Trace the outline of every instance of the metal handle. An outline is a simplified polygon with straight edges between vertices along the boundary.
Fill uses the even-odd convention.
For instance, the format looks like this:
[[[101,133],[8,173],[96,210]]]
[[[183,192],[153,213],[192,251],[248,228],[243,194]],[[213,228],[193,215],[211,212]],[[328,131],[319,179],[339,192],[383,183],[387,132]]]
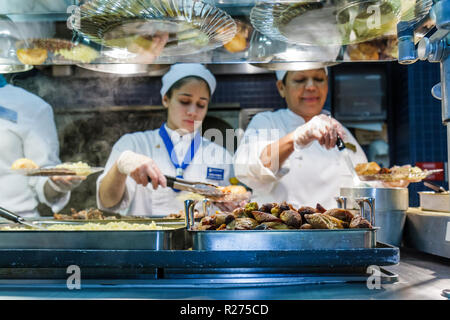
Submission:
[[[23,218],[9,211],[8,210],[1,207],[0,208],[0,217],[2,217],[8,220],[12,221],[16,223],[20,223],[23,219],[24,220]]]
[[[167,183],[167,186],[171,188],[174,188],[174,183],[177,182],[177,179],[173,177],[165,175]],[[150,177],[148,175],[148,182],[151,183],[152,181]]]
[[[347,207],[347,197],[341,196],[337,196],[339,197],[335,197],[335,199],[337,203],[337,207],[339,208],[346,209]]]
[[[339,135],[337,135],[336,145],[339,151],[341,151],[346,148],[344,141],[341,139]]]
[[[355,201],[359,206],[360,208],[360,215],[371,223],[372,226],[375,226],[375,198],[369,197],[363,197],[361,198],[356,198]],[[365,208],[365,204],[366,202],[369,206],[370,210],[369,215],[369,217],[367,217]]]
[[[210,200],[208,199],[204,199],[202,202],[203,215],[206,216],[210,216],[211,206],[212,204]]]
[[[194,226],[195,221],[194,216],[194,208],[198,201],[196,200],[185,200],[184,203],[186,219],[186,226],[187,230],[191,230]]]

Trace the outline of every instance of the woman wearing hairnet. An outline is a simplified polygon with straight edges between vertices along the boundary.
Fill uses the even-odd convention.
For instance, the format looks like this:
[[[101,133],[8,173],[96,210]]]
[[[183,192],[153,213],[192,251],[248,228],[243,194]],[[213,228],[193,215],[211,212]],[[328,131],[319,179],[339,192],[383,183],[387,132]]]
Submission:
[[[188,180],[207,182],[219,185],[227,185],[232,171],[232,157],[224,148],[202,137],[200,128],[208,109],[208,105],[216,86],[216,80],[210,71],[200,64],[175,64],[162,78],[161,96],[163,105],[168,111],[167,121],[158,129],[124,135],[114,146],[106,165],[104,173],[97,179],[97,202],[100,208],[131,215],[165,215],[169,213],[176,213],[183,208],[182,202],[177,200],[178,191],[167,187],[165,175],[174,176]],[[151,184],[147,181],[151,177]]]
[[[234,160],[234,169],[236,177],[242,182],[253,189],[254,200],[261,203],[286,201],[295,206],[315,206],[319,203],[326,208],[336,207],[334,197],[338,196],[342,186],[352,186],[351,174],[340,151],[336,147],[337,136],[356,146],[356,152],[349,150],[353,164],[368,162],[364,152],[350,132],[328,114],[323,108],[328,92],[328,81],[327,68],[297,71],[277,71],[277,87],[281,97],[285,99],[287,107],[273,112],[261,112],[252,119],[238,148]]]

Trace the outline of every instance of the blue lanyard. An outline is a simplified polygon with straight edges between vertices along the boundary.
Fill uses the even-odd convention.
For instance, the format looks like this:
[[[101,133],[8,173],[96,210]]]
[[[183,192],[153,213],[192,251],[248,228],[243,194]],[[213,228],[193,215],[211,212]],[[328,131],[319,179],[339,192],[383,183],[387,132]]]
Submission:
[[[177,156],[175,151],[174,153],[174,148],[173,144],[165,127],[165,123],[159,128],[159,133],[165,145],[170,157],[172,162],[176,169],[176,178],[183,178],[183,171],[188,167],[195,155],[201,143],[201,138],[200,131],[197,132],[195,136],[192,140],[189,150],[187,151],[183,161],[180,166]]]
[[[7,81],[5,79],[1,74],[0,76],[0,88],[5,87],[3,86],[7,85]]]

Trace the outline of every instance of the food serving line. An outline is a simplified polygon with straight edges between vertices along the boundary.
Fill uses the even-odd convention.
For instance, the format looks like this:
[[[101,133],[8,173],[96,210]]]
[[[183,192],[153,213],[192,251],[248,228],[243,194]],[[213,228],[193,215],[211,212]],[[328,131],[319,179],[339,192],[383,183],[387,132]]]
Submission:
[[[227,231],[205,230],[192,230],[194,201],[188,199],[185,203],[186,220],[158,219],[133,220],[133,223],[153,223],[168,228],[163,230],[90,231],[4,230],[0,232],[0,297],[45,298],[185,298],[248,299],[309,299],[308,292],[316,298],[410,298],[417,294],[426,296],[413,288],[399,290],[398,282],[403,282],[396,271],[405,267],[400,263],[400,253],[397,247],[377,242],[376,237],[377,228],[367,229],[313,230],[237,230]],[[68,290],[68,266],[79,266],[81,290]],[[31,221],[45,228],[57,224],[80,224],[80,222],[47,220]],[[379,276],[380,290],[372,290],[367,286],[372,275]],[[437,299],[436,292],[428,291],[428,298]],[[410,280],[416,281],[421,278],[416,276]]]

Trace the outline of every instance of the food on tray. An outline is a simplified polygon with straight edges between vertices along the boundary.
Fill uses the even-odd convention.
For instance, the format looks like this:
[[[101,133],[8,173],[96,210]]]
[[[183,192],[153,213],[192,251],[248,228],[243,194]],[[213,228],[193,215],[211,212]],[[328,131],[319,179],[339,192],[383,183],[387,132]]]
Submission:
[[[56,51],[55,52],[56,55],[59,55],[68,60],[77,61],[84,63],[90,63],[96,59],[99,55],[99,53],[95,50],[87,46],[81,45],[80,46],[76,46],[70,49],[60,49]]]
[[[73,171],[79,176],[87,176],[92,173],[91,167],[86,163],[85,162],[79,161],[80,162],[72,163],[63,163],[55,166],[55,168],[72,170]]]
[[[184,210],[181,210],[177,213],[172,213],[164,217],[164,218],[169,219],[185,219],[185,214]],[[196,208],[194,211],[194,219],[199,219],[204,217],[205,216],[204,213],[200,213]]]
[[[338,219],[347,223],[350,223],[354,217],[354,214],[352,213],[348,210],[340,208],[334,208],[336,209],[331,209],[326,211],[324,214],[325,214]]]
[[[305,215],[305,218],[307,222],[311,225],[313,229],[343,229],[347,226],[349,225],[345,223],[345,222],[324,213],[317,213],[313,214],[309,214]]]
[[[119,222],[97,223],[69,224],[55,224],[47,226],[45,229],[51,231],[126,231],[149,230],[168,230],[173,228],[160,226],[153,221],[147,224],[141,223],[134,223],[121,221]],[[13,231],[17,230],[24,231],[32,231],[37,230],[21,226],[6,226],[0,228],[0,230],[5,231]]]
[[[76,44],[69,40],[52,38],[38,38],[36,39],[27,39],[27,44],[34,49],[31,50],[43,50],[56,56],[60,56],[67,60],[83,62],[84,63],[89,63],[96,59],[100,54],[94,49],[88,46],[81,44]],[[17,44],[18,47],[24,46],[25,42],[20,40]],[[50,56],[51,59],[54,59],[55,57]],[[28,49],[18,49],[21,50],[30,50]]]
[[[119,222],[97,223],[75,224],[58,224],[52,225],[47,227],[47,230],[56,231],[95,231],[106,230],[110,231],[141,230],[166,230],[171,228],[159,226],[153,221],[148,224],[144,224],[130,223],[121,221]]]
[[[349,228],[372,228],[372,226],[370,222],[358,215],[353,218],[350,223]]]
[[[398,38],[394,35],[388,35],[372,40],[355,44],[348,45],[346,50],[349,57],[351,61],[379,60],[387,60],[398,59]]]
[[[317,208],[302,206],[297,210],[292,205],[285,202],[279,203],[267,203],[260,206],[255,202],[251,202],[244,206],[236,209],[231,212],[219,212],[213,215],[202,218],[200,222],[194,225],[194,230],[271,230],[300,229],[304,230],[309,229],[337,229],[360,228],[372,228],[371,224],[365,219],[345,209],[335,208],[327,210],[317,203]]]
[[[376,174],[380,172],[381,168],[376,162],[369,162],[367,163],[362,163],[358,164],[355,166],[355,170],[358,175],[371,175]]]
[[[92,208],[87,209],[78,211],[73,208],[71,208],[71,214],[67,214],[54,213],[53,217],[57,220],[113,220],[118,219],[118,217],[114,215],[109,216],[105,216],[103,212],[98,209]]]
[[[17,56],[20,62],[24,64],[31,65],[39,65],[43,63],[44,63],[48,56],[48,53],[46,49],[40,48],[34,48],[26,49],[22,48],[17,50]]]
[[[20,159],[15,160],[11,167],[11,169],[15,170],[24,169],[36,169],[40,167],[35,163],[35,162],[30,159],[24,158],[20,158]]]
[[[249,35],[250,35],[252,31],[252,27],[247,23],[237,20],[235,20],[237,27],[237,31],[234,37],[228,42],[224,44],[224,48],[228,51],[232,53],[234,53],[246,50],[248,46],[249,40]]]
[[[387,185],[384,186],[389,187],[402,186],[406,183],[407,184],[413,182],[419,182],[424,179],[429,175],[436,172],[442,171],[441,169],[433,170],[423,170],[418,167],[414,167],[410,165],[398,166],[394,166],[390,168],[382,168],[374,162],[370,162],[368,163],[363,163],[355,165],[355,170],[359,176],[361,180],[368,181],[381,181]]]

